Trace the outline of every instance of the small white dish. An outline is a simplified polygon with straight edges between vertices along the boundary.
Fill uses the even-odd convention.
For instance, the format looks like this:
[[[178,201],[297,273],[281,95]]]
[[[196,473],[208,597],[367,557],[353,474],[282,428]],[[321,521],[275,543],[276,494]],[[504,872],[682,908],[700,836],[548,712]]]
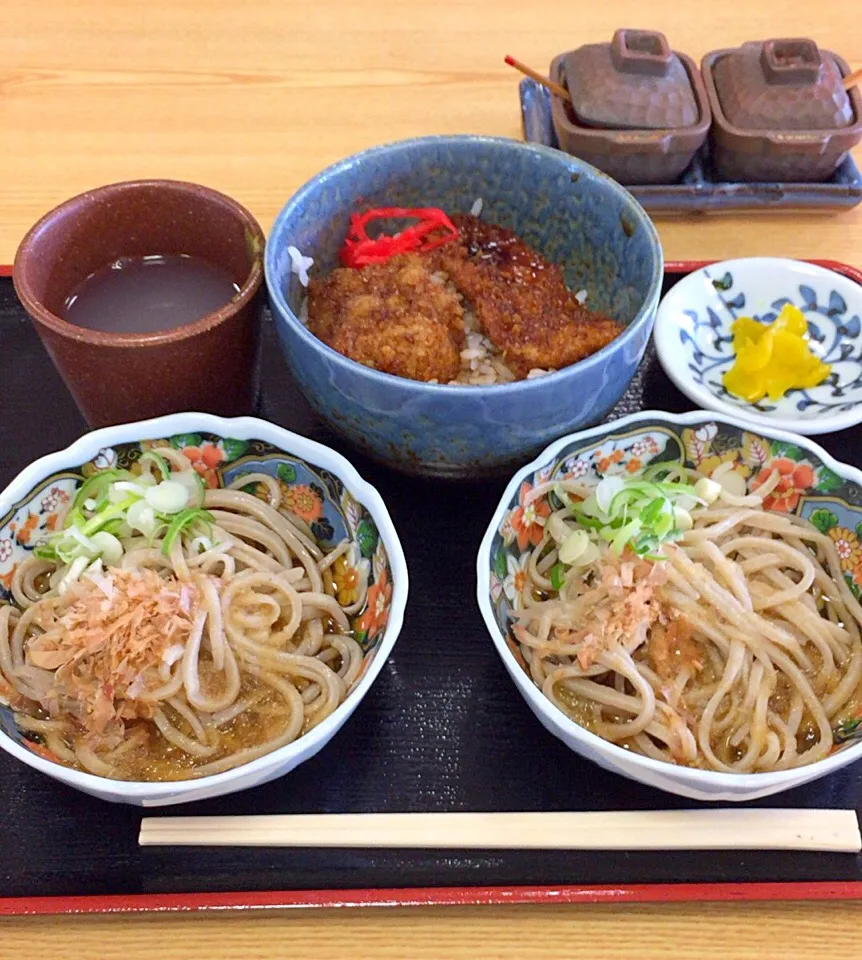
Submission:
[[[751,424],[778,428],[809,436],[843,430],[862,421],[862,285],[825,267],[800,261],[768,257],[754,257],[718,262],[695,271],[676,284],[661,302],[653,331],[659,361],[672,382],[698,406],[722,412]],[[807,317],[811,350],[832,367],[832,374],[822,385],[806,390],[791,390],[775,403],[765,399],[754,405],[731,395],[722,386],[722,376],[733,364],[730,327],[739,316],[749,316],[766,323],[773,321],[786,301],[798,307]]]

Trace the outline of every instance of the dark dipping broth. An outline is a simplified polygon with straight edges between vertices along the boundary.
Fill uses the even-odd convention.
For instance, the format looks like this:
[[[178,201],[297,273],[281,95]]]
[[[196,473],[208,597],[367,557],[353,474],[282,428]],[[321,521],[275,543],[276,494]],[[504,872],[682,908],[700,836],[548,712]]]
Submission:
[[[93,273],[77,286],[65,301],[62,316],[67,322],[100,332],[126,334],[149,333],[173,329],[201,319],[231,302],[240,289],[228,272],[200,257],[182,254],[120,258]]]
[[[282,701],[269,687],[246,674],[241,687],[240,698],[256,701],[239,715],[218,728],[218,751],[207,758],[199,759],[181,750],[162,737],[152,723],[145,721],[129,726],[127,736],[133,741],[136,729],[142,729],[147,737],[140,746],[115,759],[115,778],[128,781],[162,782],[187,780],[196,766],[217,761],[272,739],[281,732],[289,718],[289,712]],[[187,720],[176,711],[167,706],[166,711],[169,720],[186,736],[195,736]]]
[[[560,684],[555,689],[556,696],[565,713],[576,723],[593,733],[600,735],[596,724],[603,719],[615,723],[625,723],[629,718],[625,714],[608,711],[601,718],[594,702],[582,697]],[[817,731],[809,712],[804,710],[795,739],[800,752],[804,752],[817,741]],[[770,699],[770,707],[784,717],[789,709],[791,689],[783,678],[779,678],[776,691]],[[717,754],[725,763],[732,763],[740,760],[745,752],[744,747],[731,742],[732,737],[728,736],[715,745]],[[701,678],[706,685],[717,685],[721,675],[711,664],[707,664]],[[630,740],[619,740],[616,744],[624,749],[640,752]],[[597,682],[614,688],[613,675],[596,678]],[[622,691],[629,695],[635,695],[636,691],[630,682],[622,683]],[[710,765],[700,761],[689,765],[696,768],[708,770]],[[688,711],[694,714],[698,708],[696,704],[692,704]],[[718,716],[716,720],[721,721],[724,716]],[[661,743],[654,741],[658,748]]]
[[[252,676],[244,674],[238,699],[249,702],[249,706],[236,717],[218,727],[218,751],[211,756],[199,759],[183,751],[161,736],[153,724],[146,720],[128,727],[128,740],[133,741],[136,730],[142,729],[147,736],[140,745],[115,760],[116,778],[129,781],[163,782],[187,780],[196,766],[217,761],[271,740],[281,732],[290,718],[290,713],[282,700],[271,687]],[[187,719],[169,706],[164,709],[169,719],[185,736],[194,737],[194,732]],[[202,676],[217,689],[220,681],[210,662],[203,661],[201,665]],[[297,679],[295,684],[303,693],[309,690],[310,682]],[[342,663],[335,657],[328,664],[337,671]],[[336,625],[330,621],[326,625],[327,632],[337,632]],[[306,733],[311,726],[306,720],[300,734]]]

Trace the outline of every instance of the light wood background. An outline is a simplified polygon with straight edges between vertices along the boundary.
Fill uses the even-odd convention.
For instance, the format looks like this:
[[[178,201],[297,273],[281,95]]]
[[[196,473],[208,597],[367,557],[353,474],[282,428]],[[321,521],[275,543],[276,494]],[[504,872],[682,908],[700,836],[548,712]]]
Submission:
[[[858,4],[843,0],[817,5],[807,0],[652,0],[363,0],[3,0],[0,10],[0,263],[10,263],[20,238],[35,219],[59,201],[86,188],[125,178],[163,176],[201,181],[235,196],[257,215],[266,229],[290,193],[327,163],[372,144],[426,133],[465,132],[518,136],[517,76],[501,63],[506,52],[542,69],[560,50],[609,37],[616,26],[661,28],[674,46],[698,58],[709,49],[765,37],[810,35],[858,67],[862,62]],[[0,957],[33,960],[58,956],[174,960],[275,957],[500,957],[629,958],[848,957],[862,957],[858,927],[862,905],[849,903],[529,907],[297,912],[266,915],[8,919],[0,922]],[[837,216],[730,216],[659,223],[667,259],[712,258],[759,254],[833,258],[862,265],[862,208]]]

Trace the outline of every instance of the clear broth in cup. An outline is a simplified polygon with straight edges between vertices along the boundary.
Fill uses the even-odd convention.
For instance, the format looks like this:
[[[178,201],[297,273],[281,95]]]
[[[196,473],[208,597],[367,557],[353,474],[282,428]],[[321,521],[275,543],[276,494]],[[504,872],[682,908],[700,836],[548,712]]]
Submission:
[[[181,254],[177,255],[155,255],[119,258],[85,278],[66,299],[62,316],[67,322],[99,332],[123,334],[148,333],[173,329],[198,320],[228,304],[239,292],[239,288],[228,272],[200,257]]]

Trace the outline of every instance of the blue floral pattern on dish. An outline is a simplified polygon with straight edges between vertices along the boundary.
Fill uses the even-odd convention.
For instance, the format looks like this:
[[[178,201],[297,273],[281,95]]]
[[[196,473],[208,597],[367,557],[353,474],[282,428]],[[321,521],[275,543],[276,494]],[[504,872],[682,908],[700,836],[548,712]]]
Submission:
[[[819,297],[813,287],[802,283],[773,300],[766,310],[757,311],[746,308],[749,297],[733,272],[714,273],[704,270],[716,291],[719,308],[709,305],[683,311],[692,325],[679,328],[679,342],[685,354],[687,366],[695,382],[724,402],[763,413],[771,413],[790,403],[798,414],[806,418],[850,411],[862,407],[862,323],[858,314],[850,309],[844,297],[834,289]],[[764,399],[752,404],[735,397],[725,389],[721,378],[734,361],[730,326],[739,316],[750,316],[764,324],[773,322],[784,305],[789,303],[798,307],[807,318],[809,338],[812,348],[824,362],[834,365],[832,372],[824,383],[814,388],[790,390],[777,404]]]

